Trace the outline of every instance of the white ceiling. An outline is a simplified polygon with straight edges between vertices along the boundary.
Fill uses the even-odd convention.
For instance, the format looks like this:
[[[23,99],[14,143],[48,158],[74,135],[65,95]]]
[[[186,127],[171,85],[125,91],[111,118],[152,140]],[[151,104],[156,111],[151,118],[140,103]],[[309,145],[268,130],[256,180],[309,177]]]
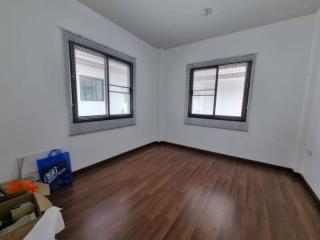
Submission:
[[[276,22],[288,19],[306,15],[316,12],[320,7],[320,0],[78,0],[84,4],[157,48],[168,48],[221,35],[227,34]],[[213,14],[206,17],[201,16],[201,11],[208,7],[213,8]]]

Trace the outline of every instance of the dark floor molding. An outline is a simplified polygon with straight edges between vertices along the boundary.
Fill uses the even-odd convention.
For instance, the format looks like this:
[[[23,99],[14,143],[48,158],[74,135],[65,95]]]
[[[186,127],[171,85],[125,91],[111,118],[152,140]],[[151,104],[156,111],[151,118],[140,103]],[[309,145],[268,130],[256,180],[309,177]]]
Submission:
[[[122,153],[109,158],[93,164],[83,168],[77,170],[72,173],[76,176],[84,173],[99,166],[112,163],[112,162],[130,154],[140,151],[149,146],[159,144],[159,142],[155,141],[150,143],[149,143],[133,149]]]
[[[212,154],[218,156],[227,158],[247,163],[252,165],[264,167],[273,169],[283,171],[294,176],[305,188],[310,194],[315,201],[318,209],[320,212],[320,200],[316,193],[313,190],[301,173],[296,172],[291,168],[261,162],[238,157],[225,154],[218,153],[210,151],[178,144],[165,141],[155,141],[139,147],[117,155],[112,157],[96,163],[80,169],[73,172],[75,176],[82,174],[90,170],[105,164],[110,164],[116,160],[118,160],[123,157],[128,155],[142,150],[150,146],[155,145],[169,145],[173,146],[187,149],[208,154]]]

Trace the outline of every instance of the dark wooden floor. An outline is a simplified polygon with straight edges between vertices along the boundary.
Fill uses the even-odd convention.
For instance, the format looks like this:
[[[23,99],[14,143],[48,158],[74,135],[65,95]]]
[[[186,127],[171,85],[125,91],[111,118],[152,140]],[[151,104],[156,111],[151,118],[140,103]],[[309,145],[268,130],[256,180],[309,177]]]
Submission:
[[[78,240],[87,239],[91,240],[124,239],[171,239],[176,240],[199,239],[258,240],[262,239],[283,240],[313,240],[320,239],[320,215],[315,202],[299,181],[288,173],[282,171],[261,167],[211,154],[203,153],[169,145],[159,145],[148,146],[144,149],[81,174],[77,176],[72,187],[57,191],[52,196],[53,202],[58,206],[64,208],[63,213],[66,224],[66,229],[58,235],[58,239]]]

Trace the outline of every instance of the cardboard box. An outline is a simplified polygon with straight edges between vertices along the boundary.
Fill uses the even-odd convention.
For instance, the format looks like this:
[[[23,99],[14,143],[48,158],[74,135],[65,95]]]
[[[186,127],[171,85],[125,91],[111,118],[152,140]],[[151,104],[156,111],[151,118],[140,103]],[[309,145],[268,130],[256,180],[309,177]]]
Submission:
[[[50,188],[48,184],[40,182],[33,182],[34,184],[38,186],[38,190],[37,193],[42,195],[45,196],[49,196],[50,194]],[[0,187],[4,190],[8,187],[11,182],[7,182],[3,183],[0,183]],[[27,179],[25,180],[29,180],[31,179]]]
[[[10,210],[11,210],[16,206],[23,203],[30,201],[34,203],[35,207],[35,211],[37,218],[34,220],[10,232],[5,235],[0,237],[0,240],[23,240],[23,239],[31,230],[36,223],[41,217],[43,212],[47,210],[49,208],[53,206],[52,204],[47,198],[40,194],[34,193],[27,193],[11,199],[0,203],[0,219],[8,218],[10,215]]]

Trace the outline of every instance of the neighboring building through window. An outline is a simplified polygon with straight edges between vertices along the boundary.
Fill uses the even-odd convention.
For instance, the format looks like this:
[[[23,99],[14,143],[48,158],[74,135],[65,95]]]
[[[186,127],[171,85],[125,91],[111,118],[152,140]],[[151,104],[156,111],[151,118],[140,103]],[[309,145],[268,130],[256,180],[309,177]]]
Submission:
[[[104,91],[105,93],[104,84],[104,79],[91,77],[89,76],[79,75],[80,95],[80,101],[104,101]]]
[[[190,124],[224,128],[226,124],[226,128],[243,130],[247,130],[247,125],[232,124],[232,122],[247,122],[247,117],[251,83],[252,77],[252,70],[255,59],[255,55],[248,55],[248,56],[225,59],[196,64],[190,64],[188,67],[189,80],[188,78],[188,102],[187,119],[185,122]],[[192,119],[210,119],[214,121],[206,121],[204,124],[197,120],[189,120]],[[224,125],[223,121],[230,121]]]

